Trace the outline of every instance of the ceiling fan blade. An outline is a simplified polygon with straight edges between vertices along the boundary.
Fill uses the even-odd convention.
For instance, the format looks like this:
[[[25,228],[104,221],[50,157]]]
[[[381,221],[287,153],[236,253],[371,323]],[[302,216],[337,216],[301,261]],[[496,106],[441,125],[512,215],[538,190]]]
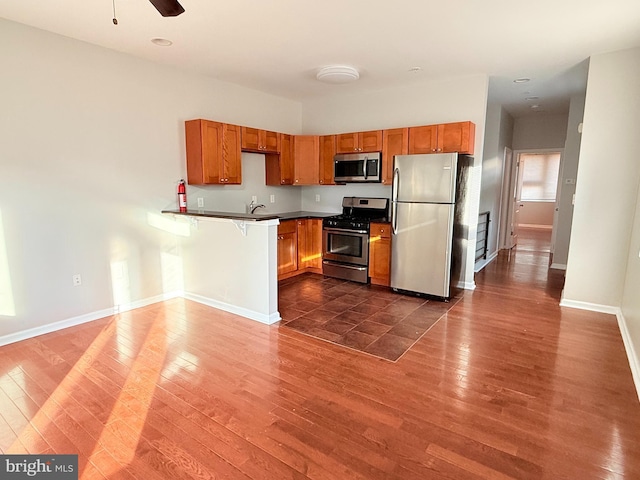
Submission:
[[[177,16],[181,14],[185,11],[184,9],[177,0],[150,0],[150,1],[163,17],[172,17]]]

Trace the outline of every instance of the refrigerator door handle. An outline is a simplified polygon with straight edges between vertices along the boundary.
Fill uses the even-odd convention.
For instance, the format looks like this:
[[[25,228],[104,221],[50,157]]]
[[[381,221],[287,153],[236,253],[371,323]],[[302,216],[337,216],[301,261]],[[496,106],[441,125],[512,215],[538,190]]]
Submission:
[[[399,170],[396,166],[394,169],[392,183],[392,210],[391,214],[392,218],[392,234],[397,236],[397,203],[399,183]]]
[[[393,202],[392,205],[392,233],[393,235],[397,235],[397,202]]]
[[[399,170],[396,166],[393,173],[392,186],[392,202],[396,202],[398,197],[399,179]]]

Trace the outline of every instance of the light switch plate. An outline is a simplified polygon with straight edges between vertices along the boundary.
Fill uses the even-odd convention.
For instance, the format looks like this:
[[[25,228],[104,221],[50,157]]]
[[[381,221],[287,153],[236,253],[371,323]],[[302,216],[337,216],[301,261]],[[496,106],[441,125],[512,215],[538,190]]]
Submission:
[[[272,194],[270,196],[270,203],[275,203],[275,196],[276,195]]]
[[[200,208],[204,207],[204,199],[202,197],[198,197],[197,200],[197,206]]]

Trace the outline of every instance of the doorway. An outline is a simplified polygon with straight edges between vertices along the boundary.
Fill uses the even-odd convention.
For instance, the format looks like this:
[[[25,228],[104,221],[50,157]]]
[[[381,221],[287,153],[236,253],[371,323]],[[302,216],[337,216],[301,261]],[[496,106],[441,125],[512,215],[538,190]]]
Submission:
[[[524,150],[514,152],[512,161],[509,188],[510,194],[505,236],[505,248],[512,249],[517,247],[524,250],[534,248],[538,251],[548,253],[550,262],[553,254],[555,239],[554,232],[557,224],[558,200],[559,196],[562,160],[562,149],[552,150]]]

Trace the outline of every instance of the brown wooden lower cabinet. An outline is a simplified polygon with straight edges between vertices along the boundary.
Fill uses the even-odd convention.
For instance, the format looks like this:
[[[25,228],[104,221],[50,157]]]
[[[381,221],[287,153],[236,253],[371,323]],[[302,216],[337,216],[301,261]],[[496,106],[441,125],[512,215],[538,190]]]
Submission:
[[[278,226],[278,280],[288,278],[305,272],[322,273],[322,219],[298,219],[282,221]]]
[[[295,219],[281,222],[278,226],[277,241],[278,267],[278,278],[284,278],[292,272],[296,272],[298,268],[297,243],[297,227]]]
[[[390,224],[382,223],[371,223],[370,228],[369,271],[369,275],[371,284],[386,286],[390,286],[391,239],[390,228]]]

